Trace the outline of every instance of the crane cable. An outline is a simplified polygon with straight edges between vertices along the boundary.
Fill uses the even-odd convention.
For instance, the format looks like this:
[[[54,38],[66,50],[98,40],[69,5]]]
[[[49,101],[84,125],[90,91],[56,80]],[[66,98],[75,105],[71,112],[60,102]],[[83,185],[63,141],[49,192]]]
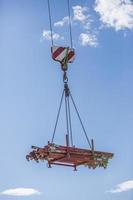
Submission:
[[[72,31],[72,24],[70,10],[70,2],[71,1],[67,0],[68,12],[68,18],[69,28],[70,38],[71,48],[73,48],[73,44]]]
[[[70,40],[70,44],[71,48],[73,48],[73,44],[72,29],[71,15],[70,10],[70,2],[71,1],[67,0],[67,4],[68,14],[68,22],[69,28]],[[50,32],[51,42],[52,46],[54,46],[54,38],[53,33],[52,22],[51,9],[50,4],[50,0],[47,0],[48,9],[49,19]]]
[[[81,125],[84,133],[87,141],[91,149],[92,149],[92,147],[91,143],[87,134],[84,126],[82,121],[78,110],[73,98],[71,92],[70,93],[70,97],[76,112]]]
[[[70,130],[70,134],[71,146],[74,146],[73,141],[73,136],[72,127],[71,116],[70,105],[69,101],[69,97],[67,98],[68,102],[68,112],[69,122]]]
[[[54,41],[53,38],[54,40],[53,36],[52,23],[51,11],[50,6],[50,2],[51,1],[47,0],[48,9],[49,17],[49,21],[50,31],[51,43],[53,47],[54,45]]]
[[[63,90],[61,98],[59,107],[57,115],[54,129],[52,138],[51,143],[53,143],[55,135],[58,122],[61,109],[64,95],[64,90]]]
[[[66,115],[67,127],[67,131],[68,137],[70,133],[71,145],[73,146],[72,128],[71,121],[71,115],[70,111],[69,96],[70,96],[72,102],[75,109],[80,122],[84,133],[88,143],[91,149],[92,147],[91,143],[88,137],[83,124],[77,108],[71,93],[69,89],[69,94],[67,97],[65,94],[65,99]],[[72,24],[70,10],[70,2],[71,1],[67,0],[68,16],[69,33],[70,35],[70,42],[71,48],[73,48],[73,44],[72,29]],[[50,5],[50,0],[47,0],[48,7],[49,19],[50,30],[51,42],[52,46],[54,46],[54,41],[52,25],[52,21]],[[65,90],[63,90],[62,96],[60,102],[59,109],[58,111],[55,125],[52,138],[51,142],[53,143],[58,122],[61,109],[63,100],[63,97],[65,93]],[[65,80],[64,78],[64,81],[68,81],[67,76]]]

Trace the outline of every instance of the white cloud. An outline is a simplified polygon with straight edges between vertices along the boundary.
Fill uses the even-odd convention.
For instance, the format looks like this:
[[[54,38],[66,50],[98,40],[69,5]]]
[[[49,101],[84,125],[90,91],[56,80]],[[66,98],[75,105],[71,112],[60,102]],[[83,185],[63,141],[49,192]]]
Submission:
[[[87,46],[96,47],[98,45],[97,38],[96,36],[88,33],[81,33],[79,37],[80,42],[82,46]]]
[[[115,189],[108,191],[112,193],[117,193],[124,192],[129,190],[133,190],[133,180],[131,180],[118,184],[115,188]]]
[[[76,21],[81,23],[85,29],[89,29],[92,21],[88,12],[88,7],[83,6],[83,7],[79,5],[74,6],[72,7],[73,11],[73,21]]]
[[[68,24],[69,20],[68,16],[65,16],[62,20],[55,22],[54,25],[56,27],[62,27],[66,24]]]
[[[83,22],[88,18],[88,15],[85,15],[85,12],[89,9],[87,7],[83,7],[79,5],[74,6],[72,7],[74,15],[74,20],[80,21]]]
[[[83,28],[88,29],[89,29],[91,24],[92,20],[88,12],[88,7],[77,5],[72,7],[73,13],[72,12],[71,22],[74,23],[72,22],[77,22],[82,24]],[[60,21],[55,22],[54,25],[56,27],[60,27],[58,26],[62,27],[67,24],[69,23],[69,19],[68,16],[63,17]]]
[[[17,196],[24,196],[39,195],[40,193],[40,192],[32,188],[14,188],[16,189],[11,189],[5,190],[2,192],[0,194],[4,195]]]
[[[76,5],[72,7],[72,11],[73,11],[71,19],[71,23],[76,25],[80,25],[80,31],[78,36],[79,38],[80,44],[83,46],[87,46],[96,47],[98,43],[97,44],[97,39],[96,34],[95,34],[93,29],[92,28],[92,22],[93,22],[90,15],[89,16],[89,11],[88,7],[84,6]],[[65,16],[62,20],[55,22],[54,25],[56,27],[62,27],[70,22],[68,16]],[[50,39],[50,34],[49,37]]]
[[[44,40],[51,40],[51,31],[49,30],[44,30],[42,36]],[[56,40],[64,39],[65,38],[60,35],[61,34],[55,33],[53,33],[53,39]]]
[[[100,14],[100,19],[104,25],[108,27],[112,27],[115,28],[116,31],[126,29],[126,28],[131,30],[132,28],[133,30],[133,2],[132,4],[131,0],[96,0],[95,7],[95,11]]]

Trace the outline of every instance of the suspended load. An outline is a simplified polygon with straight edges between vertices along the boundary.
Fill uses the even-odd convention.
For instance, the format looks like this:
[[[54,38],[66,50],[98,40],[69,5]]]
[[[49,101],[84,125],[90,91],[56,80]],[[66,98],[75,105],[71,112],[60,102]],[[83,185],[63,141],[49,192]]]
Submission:
[[[89,168],[95,169],[96,167],[100,167],[107,168],[108,162],[108,160],[112,158],[114,154],[105,152],[94,151],[87,149],[82,149],[74,147],[72,147],[57,145],[53,143],[47,143],[49,144],[43,147],[44,148],[35,147],[37,146],[32,146],[33,149],[35,149],[26,156],[26,157],[28,161],[33,160],[37,161],[36,162],[42,161],[46,161],[48,162],[48,166],[50,169],[52,165],[56,165],[72,167],[75,169],[73,170],[77,170],[77,166],[79,166],[83,165]]]
[[[107,168],[109,159],[112,159],[113,155],[113,153],[111,153],[100,151],[95,150],[94,141],[89,139],[86,131],[82,121],[80,115],[73,97],[68,85],[68,78],[67,76],[68,64],[73,62],[75,57],[75,51],[73,47],[72,46],[72,36],[71,41],[71,47],[65,47],[55,46],[53,43],[52,30],[52,26],[49,27],[51,27],[51,32],[52,48],[51,46],[52,58],[56,61],[57,61],[61,64],[61,68],[63,73],[63,80],[64,86],[60,102],[56,120],[52,137],[51,141],[46,145],[42,147],[31,146],[32,150],[26,157],[27,160],[30,161],[32,160],[37,162],[41,161],[45,161],[48,163],[48,167],[51,167],[53,165],[58,165],[72,167],[76,170],[78,166],[86,166],[89,168],[96,169],[94,168],[100,167]],[[71,113],[71,105],[73,105],[73,107],[76,113],[83,131],[85,137],[88,144],[88,148],[87,149],[81,148],[76,147],[73,140],[72,120]],[[59,145],[54,141],[57,127],[61,109],[62,107],[63,101],[64,99],[65,109],[66,124],[65,137],[65,141],[66,145]],[[49,0],[48,0],[49,16],[50,20],[50,24],[51,26],[51,20]],[[71,32],[71,25],[70,27],[70,35],[71,37],[72,35]],[[70,23],[70,11],[69,13],[69,25]]]
[[[108,164],[108,160],[112,158],[114,154],[106,152],[96,151],[95,152],[94,145],[94,141],[92,140],[90,141],[87,134],[82,121],[78,110],[70,90],[68,86],[67,67],[69,60],[67,59],[68,55],[69,54],[65,54],[63,58],[65,60],[65,65],[62,65],[62,63],[58,60],[61,64],[62,69],[63,71],[63,77],[64,87],[60,102],[59,108],[52,137],[51,142],[48,142],[48,145],[45,146],[41,148],[41,147],[32,146],[31,148],[33,149],[26,157],[27,161],[33,160],[37,162],[42,161],[47,161],[49,168],[53,165],[58,165],[72,167],[76,170],[78,166],[79,166],[83,165],[88,167],[89,168],[95,169],[97,167],[101,167],[106,168]],[[76,147],[73,142],[72,124],[71,113],[71,108],[70,110],[71,105],[70,102],[73,105],[77,115],[87,141],[89,146],[89,149],[84,149]],[[54,141],[57,126],[60,115],[60,112],[62,107],[63,99],[64,99],[65,106],[66,122],[66,128],[67,126],[65,133],[67,133],[65,136],[66,144],[65,146],[61,145],[57,145]],[[62,47],[59,48],[62,49]]]

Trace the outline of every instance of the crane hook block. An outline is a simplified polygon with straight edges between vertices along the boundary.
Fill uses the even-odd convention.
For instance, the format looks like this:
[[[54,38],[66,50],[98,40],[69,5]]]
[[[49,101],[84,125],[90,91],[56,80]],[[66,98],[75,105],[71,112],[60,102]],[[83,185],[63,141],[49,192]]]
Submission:
[[[60,62],[62,70],[65,71],[67,71],[68,65],[66,64],[71,63],[74,61],[75,56],[75,52],[74,48],[67,47],[53,46],[52,45],[51,50],[53,60]]]

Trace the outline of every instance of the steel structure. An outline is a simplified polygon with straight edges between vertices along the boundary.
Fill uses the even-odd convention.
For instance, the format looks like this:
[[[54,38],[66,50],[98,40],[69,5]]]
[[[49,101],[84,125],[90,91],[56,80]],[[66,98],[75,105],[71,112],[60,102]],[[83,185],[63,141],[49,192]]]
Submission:
[[[37,162],[42,161],[46,161],[48,162],[48,166],[50,169],[52,165],[58,165],[62,166],[73,167],[75,171],[76,169],[77,171],[77,166],[81,166],[81,165],[85,166],[89,168],[95,169],[97,167],[101,167],[106,168],[108,164],[108,160],[112,158],[114,154],[105,152],[91,150],[87,149],[84,149],[73,147],[57,145],[53,143],[47,143],[49,144],[41,148],[40,147],[32,146],[33,151],[30,152],[29,155],[26,156],[27,161],[34,160]]]

